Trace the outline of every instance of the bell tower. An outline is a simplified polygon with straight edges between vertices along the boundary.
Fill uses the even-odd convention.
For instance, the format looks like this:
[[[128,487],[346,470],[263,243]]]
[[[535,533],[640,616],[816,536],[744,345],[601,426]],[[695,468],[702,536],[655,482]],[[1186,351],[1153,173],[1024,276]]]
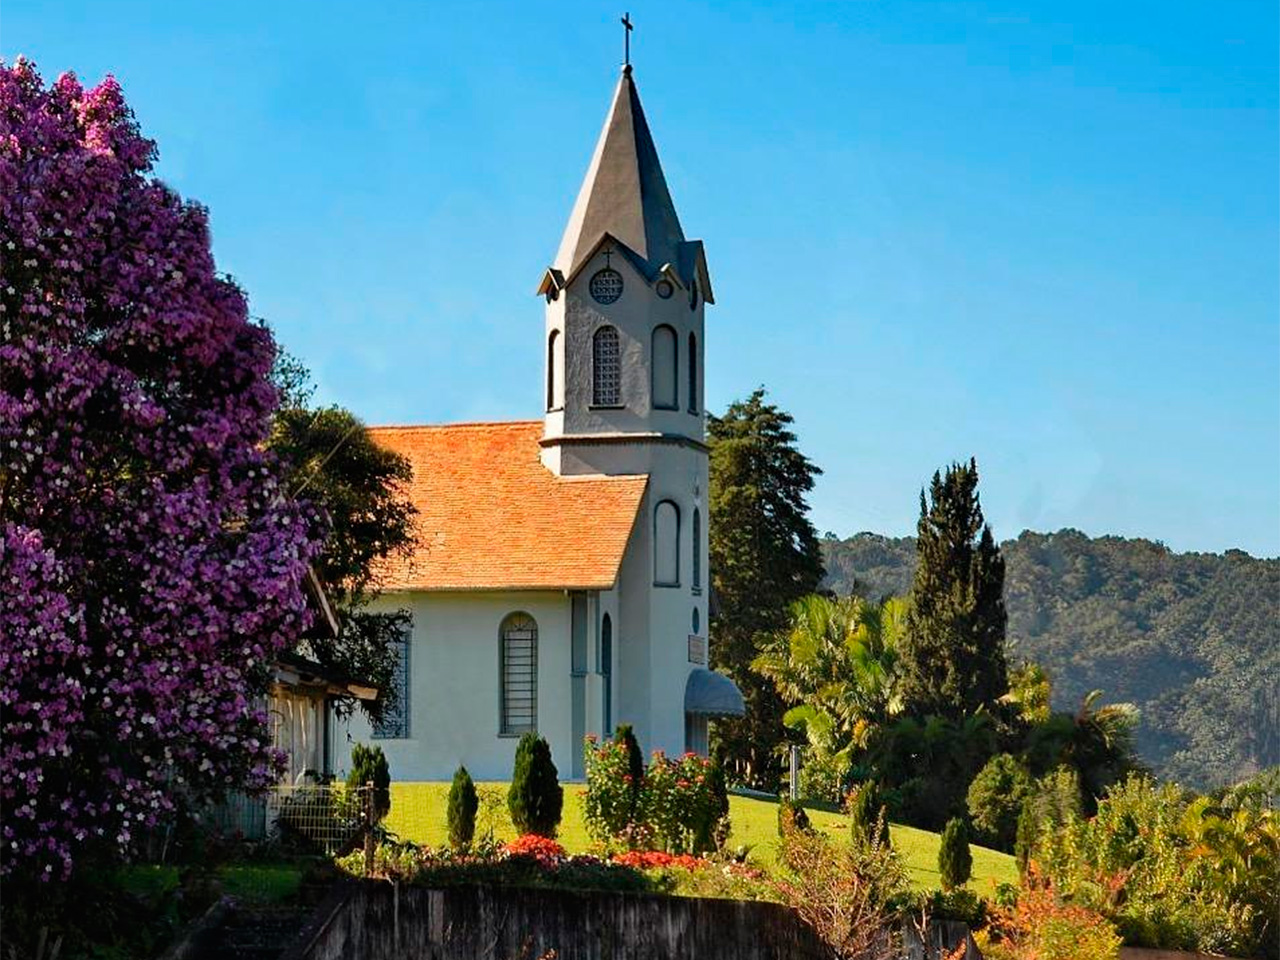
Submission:
[[[686,240],[665,179],[629,64],[624,65],[604,126],[554,260],[537,289],[546,302],[544,464],[556,474],[652,473],[653,447],[675,447],[697,452],[705,459],[703,393],[705,305],[714,302],[702,242]]]

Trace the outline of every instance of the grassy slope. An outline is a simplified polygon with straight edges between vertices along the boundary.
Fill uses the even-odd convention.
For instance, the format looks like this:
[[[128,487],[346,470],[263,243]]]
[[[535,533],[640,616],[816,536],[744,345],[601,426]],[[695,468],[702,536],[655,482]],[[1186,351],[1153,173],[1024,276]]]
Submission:
[[[446,799],[449,785],[445,783],[393,783],[392,788],[392,808],[386,825],[402,838],[431,846],[444,843],[446,839]],[[752,858],[766,866],[773,864],[776,853],[776,803],[740,796],[730,796],[731,833],[729,848],[745,845],[750,849]],[[922,888],[938,887],[937,855],[939,835],[907,826],[891,826],[891,841],[904,860],[914,884]],[[973,846],[973,876],[969,886],[981,895],[990,895],[996,882],[1017,882],[1015,861],[1006,854]],[[582,786],[566,785],[564,813],[558,839],[571,852],[584,852],[591,844],[581,815]],[[505,808],[506,784],[480,784],[481,792],[492,791],[504,801],[494,821],[495,833],[503,839],[515,836]],[[847,830],[845,817],[834,813],[810,811],[813,825],[837,837]],[[478,826],[481,831],[486,828],[483,804]]]

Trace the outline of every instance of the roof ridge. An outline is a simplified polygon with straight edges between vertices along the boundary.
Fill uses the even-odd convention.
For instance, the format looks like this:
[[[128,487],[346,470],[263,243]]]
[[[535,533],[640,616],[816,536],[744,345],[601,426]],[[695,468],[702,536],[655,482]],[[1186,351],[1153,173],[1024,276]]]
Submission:
[[[403,430],[444,430],[462,428],[510,428],[542,425],[544,421],[540,419],[529,419],[525,420],[499,421],[463,421],[447,423],[426,423],[384,424],[368,425],[367,430],[372,431]]]

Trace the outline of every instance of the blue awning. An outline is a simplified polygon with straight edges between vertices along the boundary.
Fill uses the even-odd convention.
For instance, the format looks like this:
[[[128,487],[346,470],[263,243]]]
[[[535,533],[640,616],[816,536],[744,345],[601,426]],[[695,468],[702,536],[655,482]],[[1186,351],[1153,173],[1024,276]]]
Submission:
[[[741,693],[732,680],[726,676],[707,669],[699,668],[690,672],[686,685],[684,708],[686,713],[709,715],[726,715],[741,716],[745,714],[745,704]]]

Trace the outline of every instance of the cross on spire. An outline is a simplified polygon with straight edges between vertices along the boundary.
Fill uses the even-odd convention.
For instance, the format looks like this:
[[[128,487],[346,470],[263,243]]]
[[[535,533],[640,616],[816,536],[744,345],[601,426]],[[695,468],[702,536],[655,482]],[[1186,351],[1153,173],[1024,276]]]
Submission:
[[[624,66],[630,67],[630,34],[634,27],[629,18],[629,11],[620,19],[625,29],[624,36]]]

